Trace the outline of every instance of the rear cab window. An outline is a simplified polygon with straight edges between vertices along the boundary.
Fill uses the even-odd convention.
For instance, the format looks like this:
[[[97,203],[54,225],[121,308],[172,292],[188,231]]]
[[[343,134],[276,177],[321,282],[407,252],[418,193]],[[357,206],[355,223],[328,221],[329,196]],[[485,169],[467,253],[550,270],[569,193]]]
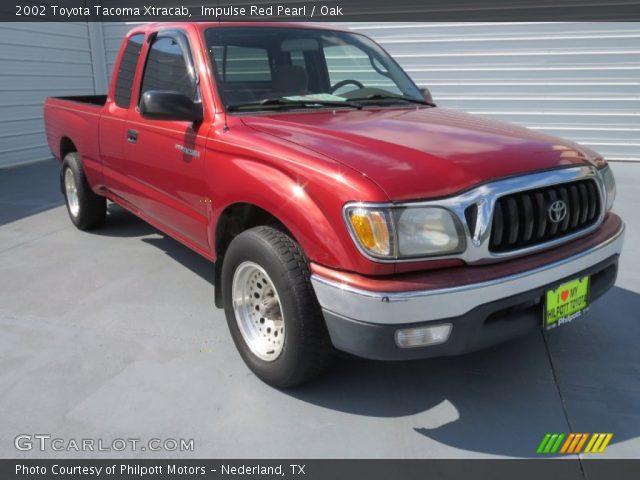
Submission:
[[[131,36],[128,40],[122,55],[116,80],[115,89],[115,103],[118,107],[127,109],[130,105],[132,93],[132,88],[135,74],[138,62],[144,41],[144,34],[136,34]]]

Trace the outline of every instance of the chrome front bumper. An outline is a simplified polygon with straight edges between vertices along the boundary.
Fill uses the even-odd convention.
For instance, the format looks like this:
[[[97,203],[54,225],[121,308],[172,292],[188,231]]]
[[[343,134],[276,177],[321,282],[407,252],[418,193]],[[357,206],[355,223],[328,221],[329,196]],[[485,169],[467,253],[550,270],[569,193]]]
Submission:
[[[621,222],[615,233],[578,253],[534,268],[525,269],[516,274],[499,276],[490,280],[446,288],[415,291],[388,292],[363,290],[313,274],[312,283],[321,306],[330,337],[336,348],[362,357],[383,360],[401,360],[462,354],[500,343],[534,331],[540,331],[543,317],[545,292],[568,280],[587,274],[590,278],[590,302],[594,301],[613,286],[617,277],[619,255],[623,246],[624,226]],[[422,332],[449,331],[440,341],[409,345],[399,339]],[[459,277],[465,278],[463,266]]]
[[[624,224],[615,235],[605,241],[578,254],[559,261],[517,274],[480,283],[464,285],[452,288],[405,292],[382,292],[362,290],[313,274],[311,280],[318,300],[324,312],[345,318],[371,324],[386,325],[418,323],[462,316],[479,306],[537,288],[574,275],[621,252],[624,238]]]

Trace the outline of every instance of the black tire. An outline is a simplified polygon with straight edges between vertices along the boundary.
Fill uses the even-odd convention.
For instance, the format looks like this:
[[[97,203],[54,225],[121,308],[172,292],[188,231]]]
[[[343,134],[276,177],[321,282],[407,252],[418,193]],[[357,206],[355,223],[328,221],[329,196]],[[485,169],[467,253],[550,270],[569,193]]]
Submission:
[[[310,273],[307,261],[300,247],[290,236],[272,227],[260,226],[245,231],[233,239],[224,257],[222,268],[222,292],[225,312],[229,328],[236,346],[247,366],[262,380],[271,386],[284,388],[299,385],[317,376],[329,366],[334,354],[334,349],[331,343],[323,316],[310,282]],[[285,339],[281,351],[275,360],[266,361],[254,354],[243,337],[237,322],[232,299],[233,278],[237,268],[244,262],[252,262],[260,266],[272,280],[279,297],[285,326]]]
[[[89,230],[97,228],[103,225],[105,221],[107,208],[106,205],[106,198],[98,195],[94,193],[88,183],[81,163],[79,154],[77,152],[67,153],[64,159],[62,165],[61,177],[62,187],[69,216],[73,224],[80,230]],[[65,184],[67,169],[72,173],[74,182],[77,190],[78,208],[75,213],[70,205],[70,201]]]

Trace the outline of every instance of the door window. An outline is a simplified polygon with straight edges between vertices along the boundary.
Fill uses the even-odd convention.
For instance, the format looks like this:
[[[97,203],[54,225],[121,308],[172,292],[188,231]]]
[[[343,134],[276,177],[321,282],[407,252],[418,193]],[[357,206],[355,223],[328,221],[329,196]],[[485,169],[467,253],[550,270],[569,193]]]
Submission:
[[[152,90],[160,90],[180,92],[195,101],[197,96],[197,91],[192,78],[189,72],[188,65],[181,48],[177,41],[170,37],[160,37],[152,45],[148,56],[141,88],[141,96],[146,92]]]

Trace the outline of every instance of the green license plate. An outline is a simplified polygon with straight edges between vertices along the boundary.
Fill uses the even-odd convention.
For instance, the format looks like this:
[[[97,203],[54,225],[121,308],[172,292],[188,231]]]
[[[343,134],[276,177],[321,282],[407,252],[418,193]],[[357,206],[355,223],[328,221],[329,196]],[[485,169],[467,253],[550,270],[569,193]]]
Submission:
[[[549,330],[578,318],[584,314],[588,308],[589,296],[589,277],[585,276],[565,283],[554,289],[546,292],[545,305],[543,321],[543,329]]]

